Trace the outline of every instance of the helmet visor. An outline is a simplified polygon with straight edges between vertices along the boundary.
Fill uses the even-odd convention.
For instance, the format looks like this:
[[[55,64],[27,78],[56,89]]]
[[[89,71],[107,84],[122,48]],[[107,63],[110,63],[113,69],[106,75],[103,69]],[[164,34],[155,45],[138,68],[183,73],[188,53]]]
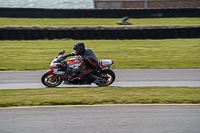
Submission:
[[[77,54],[78,54],[79,50],[78,48],[73,48],[74,53]]]

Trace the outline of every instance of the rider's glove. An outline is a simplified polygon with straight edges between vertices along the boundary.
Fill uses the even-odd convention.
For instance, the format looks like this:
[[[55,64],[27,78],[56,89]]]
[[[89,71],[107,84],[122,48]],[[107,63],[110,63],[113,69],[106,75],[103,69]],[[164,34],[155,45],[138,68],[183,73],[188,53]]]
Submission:
[[[66,65],[66,61],[64,60],[65,61],[61,61],[61,65],[64,65],[62,66]]]

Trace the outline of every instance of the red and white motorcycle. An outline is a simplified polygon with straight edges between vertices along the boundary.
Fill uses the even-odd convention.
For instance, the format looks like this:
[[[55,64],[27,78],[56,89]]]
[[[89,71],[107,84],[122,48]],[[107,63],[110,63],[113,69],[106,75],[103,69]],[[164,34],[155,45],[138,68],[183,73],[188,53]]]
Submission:
[[[81,61],[81,59],[77,57],[75,57],[65,61],[65,60],[63,57],[65,51],[63,50],[59,52],[58,56],[56,56],[53,60],[50,65],[50,71],[49,69],[46,73],[45,72],[41,78],[41,81],[45,86],[50,87],[55,87],[59,85],[64,81],[65,81],[65,84],[72,84],[81,85],[90,84],[94,83],[99,86],[107,86],[112,84],[115,80],[115,74],[110,68],[113,63],[113,60],[103,59],[100,60],[99,63],[100,64],[98,69],[95,73],[91,74],[83,79],[79,80],[72,80],[77,78],[77,74],[67,74],[66,71],[68,69],[72,69],[78,66],[78,65]]]

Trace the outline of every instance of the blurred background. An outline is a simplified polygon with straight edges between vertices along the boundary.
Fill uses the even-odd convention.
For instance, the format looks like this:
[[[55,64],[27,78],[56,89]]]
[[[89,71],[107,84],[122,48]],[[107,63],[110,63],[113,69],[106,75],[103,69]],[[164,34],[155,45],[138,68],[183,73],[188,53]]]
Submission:
[[[200,1],[198,0],[41,0],[0,0],[0,7],[6,7],[25,8],[60,8],[67,9],[65,8],[74,9],[83,9],[102,8],[175,8],[194,7],[200,7]]]
[[[69,8],[74,9],[78,9],[82,8],[83,9],[89,8],[94,8],[94,4],[93,0],[0,0],[0,7],[4,7],[27,8],[65,8],[63,9]]]
[[[36,70],[47,69],[52,59],[51,55],[56,55],[59,50],[67,49],[67,52],[71,52],[73,44],[77,42],[85,42],[87,46],[94,50],[99,58],[106,58],[113,59],[116,63],[112,66],[116,69],[153,68],[200,68],[199,56],[200,52],[199,40],[200,36],[200,0],[41,0],[0,0],[0,60],[4,60],[5,63],[0,65],[0,70]]]

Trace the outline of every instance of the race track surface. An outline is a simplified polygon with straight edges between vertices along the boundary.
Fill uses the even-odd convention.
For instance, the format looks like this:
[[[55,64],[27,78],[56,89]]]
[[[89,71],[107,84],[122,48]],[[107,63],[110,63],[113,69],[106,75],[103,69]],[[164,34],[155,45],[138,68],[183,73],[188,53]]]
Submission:
[[[173,86],[171,87],[181,86],[196,87],[200,87],[200,69],[124,69],[118,70],[120,69],[116,69],[112,71],[114,71],[116,75],[116,81],[110,86],[113,87],[130,87],[151,86]],[[0,89],[16,89],[35,88],[47,88],[40,82],[41,76],[47,71],[1,71],[0,74]],[[95,84],[89,85],[64,85],[62,84],[58,87],[96,87],[96,85]]]
[[[200,129],[199,122],[200,124],[200,106],[198,105],[136,105],[109,105],[108,106],[102,105],[81,106],[55,107],[19,108],[0,109],[0,132],[3,133],[199,133]]]

